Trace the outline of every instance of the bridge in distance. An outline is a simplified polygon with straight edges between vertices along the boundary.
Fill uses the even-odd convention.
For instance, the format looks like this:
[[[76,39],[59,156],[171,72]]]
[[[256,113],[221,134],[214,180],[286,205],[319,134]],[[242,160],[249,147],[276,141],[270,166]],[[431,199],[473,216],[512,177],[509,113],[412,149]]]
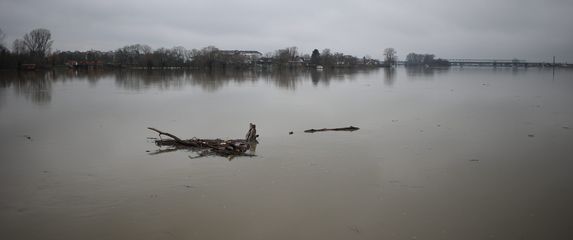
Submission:
[[[556,63],[544,62],[530,62],[525,60],[513,59],[446,59],[450,64],[450,66],[461,66],[459,67],[468,66],[478,66],[501,67],[545,67],[562,66],[566,66],[564,65],[570,66],[567,64]],[[408,64],[404,61],[401,61],[397,64],[404,65]]]
[[[541,62],[529,62],[525,60],[513,59],[447,59],[450,63],[451,66],[487,66],[498,67],[496,66],[503,67],[551,67],[555,64],[551,63]]]

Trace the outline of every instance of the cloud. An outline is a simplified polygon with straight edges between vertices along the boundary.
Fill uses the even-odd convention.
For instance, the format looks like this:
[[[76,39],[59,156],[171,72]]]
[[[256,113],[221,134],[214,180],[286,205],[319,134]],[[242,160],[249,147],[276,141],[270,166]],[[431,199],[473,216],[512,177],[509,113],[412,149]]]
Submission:
[[[570,24],[573,20],[573,2],[562,0],[534,1],[528,0],[480,0],[455,1],[451,0],[428,1],[416,0],[355,0],[325,1],[281,0],[191,0],[136,1],[132,0],[115,1],[105,0],[98,1],[60,0],[45,1],[37,0],[1,0],[0,5],[0,26],[8,36],[6,42],[10,42],[35,28],[43,27],[51,30],[55,40],[54,48],[63,50],[88,49],[112,50],[127,44],[138,43],[148,44],[155,48],[177,46],[197,49],[211,44],[223,49],[252,49],[266,52],[289,46],[298,46],[300,50],[310,53],[314,48],[327,48],[359,56],[367,55],[382,58],[382,48],[395,47],[402,58],[410,52],[432,53],[445,58],[517,58],[533,60],[547,60],[554,55],[566,61],[573,62],[573,30]]]

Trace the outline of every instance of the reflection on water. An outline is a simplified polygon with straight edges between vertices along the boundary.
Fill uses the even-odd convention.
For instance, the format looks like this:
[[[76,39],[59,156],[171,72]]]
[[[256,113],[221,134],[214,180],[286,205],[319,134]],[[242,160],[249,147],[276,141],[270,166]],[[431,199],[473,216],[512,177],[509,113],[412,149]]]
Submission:
[[[311,78],[314,85],[321,83],[326,86],[331,81],[337,81],[352,80],[357,73],[367,74],[378,71],[378,69],[364,70],[338,69],[333,71],[299,70],[254,71],[235,71],[231,70],[223,71],[188,71],[182,70],[160,71],[124,71],[114,72],[118,85],[131,90],[140,90],[148,87],[169,88],[171,87],[176,88],[186,85],[197,86],[206,91],[216,91],[230,83],[238,83],[253,82],[261,80],[268,82],[279,88],[294,90],[298,84]]]
[[[409,77],[413,78],[430,79],[435,75],[440,74],[444,74],[450,71],[452,69],[448,68],[436,68],[420,66],[418,67],[410,67],[406,68],[406,72]]]
[[[54,72],[11,72],[0,77],[0,89],[3,90],[7,88],[12,88],[17,95],[21,95],[35,103],[40,105],[49,103],[52,97],[52,83],[55,78]]]
[[[384,81],[387,86],[392,86],[394,83],[396,75],[396,69],[394,68],[385,68],[384,71],[385,80]]]
[[[243,83],[263,81],[281,89],[296,90],[297,86],[307,81],[311,81],[313,86],[328,87],[331,81],[352,81],[357,78],[375,75],[382,71],[385,86],[393,86],[397,78],[397,68],[385,68],[383,69],[339,69],[327,71],[307,70],[248,71],[201,71],[179,70],[142,70],[108,71],[103,70],[91,71],[62,70],[41,72],[0,72],[0,108],[5,100],[6,91],[11,88],[15,94],[24,97],[37,105],[43,105],[50,102],[52,98],[52,83],[63,83],[73,81],[86,81],[92,86],[96,86],[101,79],[113,79],[117,87],[128,90],[139,91],[151,88],[162,90],[176,89],[188,86],[197,87],[207,92],[215,92],[231,83],[239,84]],[[443,68],[409,67],[404,69],[409,80],[430,80],[440,75],[446,74],[452,71],[460,71],[464,68]],[[527,75],[528,69],[508,68],[480,69],[481,72],[505,73],[509,71],[514,75]],[[465,71],[471,72],[473,68],[465,68]],[[556,74],[553,72],[553,80]],[[534,69],[529,71],[539,71]]]
[[[366,75],[378,73],[379,69],[337,69],[328,71],[306,70],[249,71],[220,71],[160,70],[143,70],[109,71],[79,71],[65,70],[42,72],[0,72],[0,92],[12,87],[17,95],[23,96],[35,103],[42,105],[51,101],[51,85],[57,82],[80,81],[88,81],[91,86],[96,86],[101,79],[109,78],[114,79],[117,86],[124,89],[138,91],[153,88],[164,90],[181,88],[185,86],[198,87],[207,92],[214,92],[231,83],[240,83],[264,81],[282,89],[295,90],[297,86],[305,81],[310,80],[314,86],[328,86],[331,81],[352,81],[359,75]],[[393,81],[394,75],[387,73],[385,82],[389,83]]]

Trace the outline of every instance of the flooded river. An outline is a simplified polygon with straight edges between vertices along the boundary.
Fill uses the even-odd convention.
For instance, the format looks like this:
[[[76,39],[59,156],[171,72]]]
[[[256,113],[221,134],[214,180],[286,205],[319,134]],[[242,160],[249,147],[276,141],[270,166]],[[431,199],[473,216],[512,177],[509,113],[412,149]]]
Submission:
[[[0,239],[8,239],[409,239],[566,239],[573,237],[573,70],[489,68],[414,69],[397,68],[364,71],[204,73],[179,71],[72,72],[22,73],[0,72]],[[243,138],[251,121],[260,135],[255,157],[238,157],[231,160],[214,156],[192,159],[197,153],[183,150],[159,152],[152,139],[158,135],[146,128],[153,127],[186,138]],[[304,133],[305,129],[343,127],[358,126],[359,131]]]

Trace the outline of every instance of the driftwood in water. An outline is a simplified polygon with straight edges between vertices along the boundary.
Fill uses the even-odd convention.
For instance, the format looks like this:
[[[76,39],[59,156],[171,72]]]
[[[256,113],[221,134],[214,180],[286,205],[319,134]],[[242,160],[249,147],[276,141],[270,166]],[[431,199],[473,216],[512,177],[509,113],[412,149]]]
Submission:
[[[172,134],[150,127],[147,128],[158,133],[160,137],[163,135],[170,137],[172,139],[163,139],[155,140],[155,144],[159,146],[170,146],[176,149],[183,148],[189,149],[193,151],[200,152],[199,157],[211,155],[217,155],[226,157],[243,156],[255,156],[245,151],[253,148],[253,146],[256,142],[249,141],[242,139],[223,140],[221,139],[201,139],[195,138],[184,140]]]
[[[256,125],[252,123],[249,123],[249,128],[250,126],[248,133],[247,131],[246,138],[245,136],[246,141],[251,142],[257,142],[256,138],[260,135],[257,135],[256,132]]]
[[[335,128],[331,128],[313,129],[309,129],[304,131],[304,132],[309,133],[319,132],[328,131],[355,131],[360,129],[358,127],[350,126],[351,127]]]

